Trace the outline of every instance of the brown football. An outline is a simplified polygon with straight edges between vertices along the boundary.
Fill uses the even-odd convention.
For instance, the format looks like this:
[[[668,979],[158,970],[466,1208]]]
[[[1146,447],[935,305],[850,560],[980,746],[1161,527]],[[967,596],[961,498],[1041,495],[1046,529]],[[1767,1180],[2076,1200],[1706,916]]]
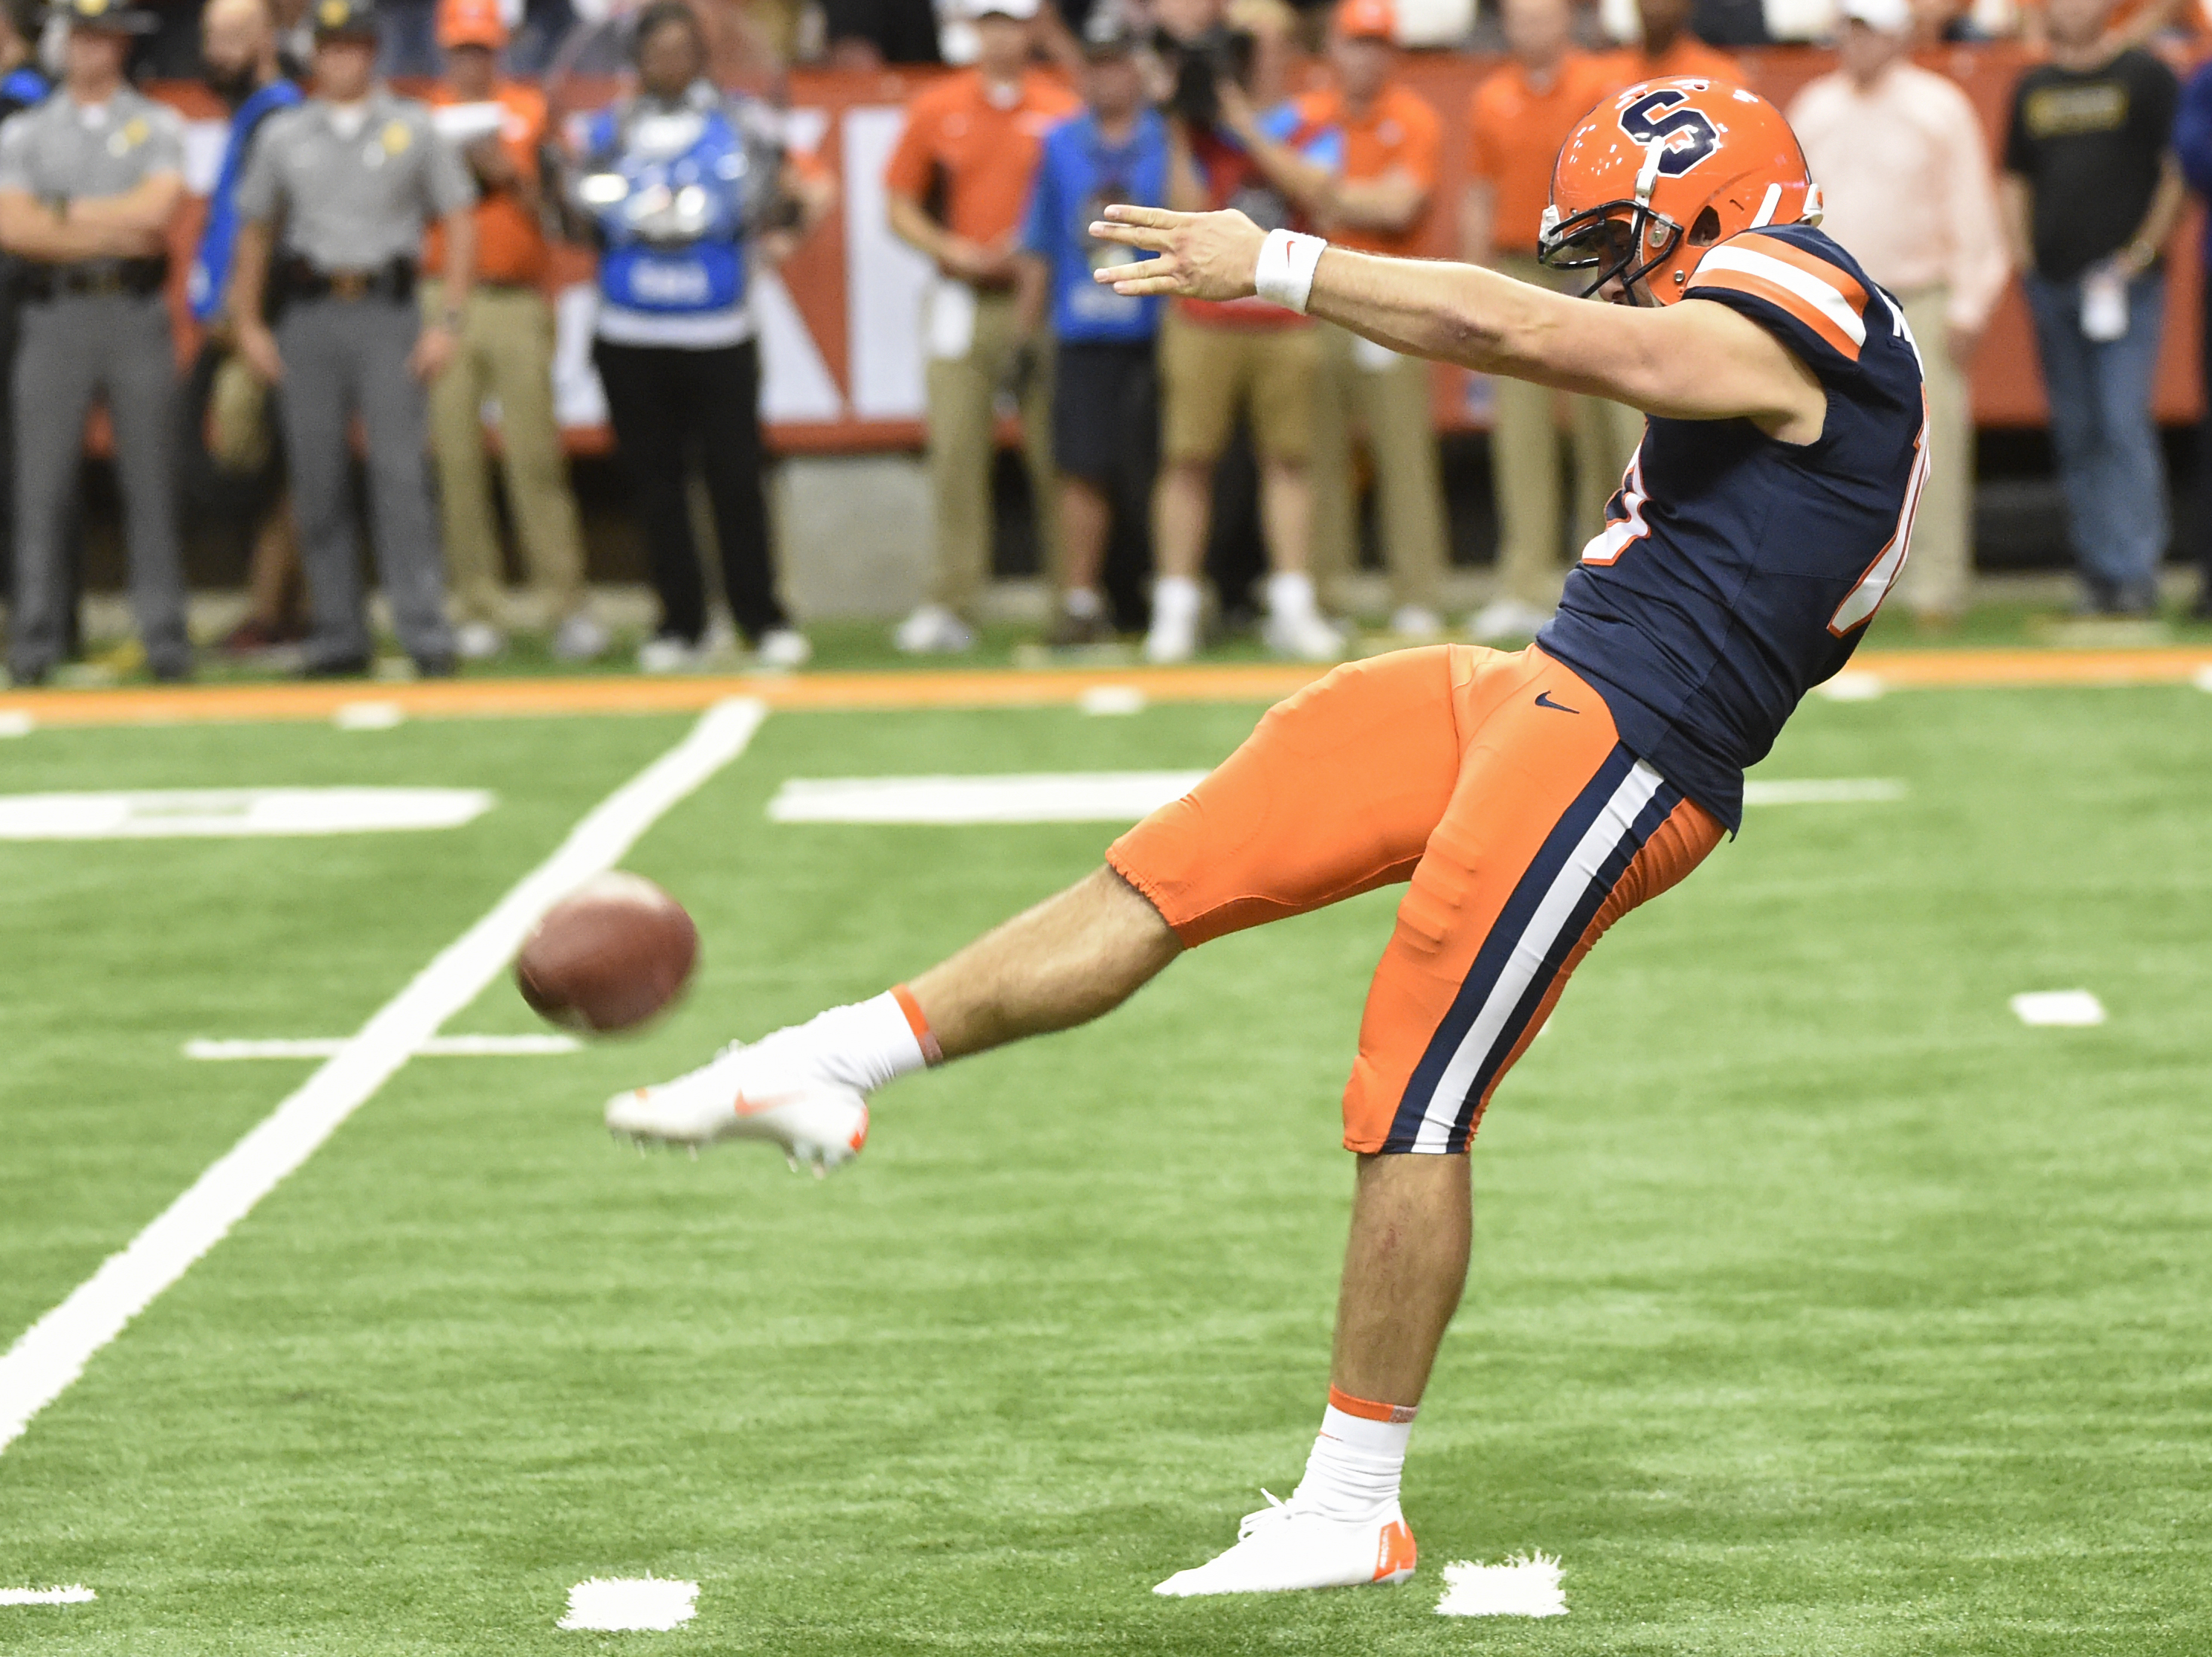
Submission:
[[[679,998],[696,962],[698,943],[696,926],[684,909],[665,889],[641,877],[617,871],[599,875],[550,909],[526,938],[514,964],[518,987],[528,1005],[551,1022],[594,1035],[629,1030],[655,1017]]]

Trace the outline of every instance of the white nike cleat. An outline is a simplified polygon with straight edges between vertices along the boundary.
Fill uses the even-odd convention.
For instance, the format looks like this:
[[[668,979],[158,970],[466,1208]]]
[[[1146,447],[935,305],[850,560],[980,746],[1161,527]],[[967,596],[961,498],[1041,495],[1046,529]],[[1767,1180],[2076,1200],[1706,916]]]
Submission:
[[[1368,1520],[1351,1523],[1335,1520],[1294,1500],[1287,1504],[1264,1490],[1269,1506],[1243,1519],[1237,1544],[1204,1565],[1181,1571],[1154,1587],[1156,1595],[1176,1597],[1402,1583],[1415,1573],[1417,1546],[1395,1501]]]
[[[701,1147],[735,1138],[765,1140],[781,1146],[794,1168],[808,1163],[818,1175],[858,1155],[866,1141],[870,1118],[866,1097],[859,1090],[817,1075],[800,1052],[771,1036],[755,1045],[732,1044],[706,1065],[671,1082],[622,1093],[608,1102],[605,1115],[609,1130],[637,1141]]]

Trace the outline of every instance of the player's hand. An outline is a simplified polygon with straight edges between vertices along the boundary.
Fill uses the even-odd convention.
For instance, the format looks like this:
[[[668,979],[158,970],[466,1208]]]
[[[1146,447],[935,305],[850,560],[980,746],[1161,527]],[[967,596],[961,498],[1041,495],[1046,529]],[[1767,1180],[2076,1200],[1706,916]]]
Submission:
[[[422,330],[409,358],[408,369],[418,381],[427,384],[437,379],[454,357],[458,348],[455,336],[443,326],[433,325]]]
[[[1170,295],[1212,300],[1229,300],[1253,295],[1255,269],[1266,234],[1247,215],[1232,209],[1195,215],[1158,208],[1115,204],[1104,209],[1106,217],[1089,226],[1092,237],[1160,256],[1152,259],[1106,267],[1094,272],[1094,279],[1126,296]]]
[[[1981,330],[1961,327],[1954,324],[1948,326],[1946,332],[1946,345],[1948,353],[1953,363],[1963,370],[1971,367],[1980,343]]]
[[[284,365],[272,331],[264,325],[257,323],[238,327],[234,344],[235,351],[252,373],[265,385],[279,385],[284,376]]]

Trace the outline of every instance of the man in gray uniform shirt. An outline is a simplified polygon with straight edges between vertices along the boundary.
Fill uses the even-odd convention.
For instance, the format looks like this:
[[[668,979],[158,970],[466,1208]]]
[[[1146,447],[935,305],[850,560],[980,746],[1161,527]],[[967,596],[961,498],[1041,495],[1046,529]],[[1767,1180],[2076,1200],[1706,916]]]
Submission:
[[[229,300],[239,353],[268,384],[283,383],[282,422],[312,611],[306,671],[324,677],[362,672],[370,663],[349,493],[348,416],[357,409],[366,431],[376,564],[402,645],[426,676],[452,672],[454,645],[445,613],[442,559],[428,461],[426,386],[450,361],[472,276],[474,185],[459,155],[436,132],[424,105],[397,97],[375,82],[376,27],[369,0],[315,0],[314,99],[270,117],[260,130],[235,198],[242,221]],[[447,250],[443,317],[422,323],[415,301],[416,254],[427,223],[442,219]],[[277,319],[272,333],[264,298],[273,299]]]
[[[182,198],[182,124],[175,112],[142,96],[122,80],[131,37],[155,27],[154,17],[119,0],[70,0],[58,10],[68,25],[66,76],[61,90],[0,126],[0,245],[21,261],[21,337],[12,382],[16,422],[17,568],[9,665],[16,683],[40,683],[64,656],[70,628],[64,542],[82,464],[86,418],[96,397],[104,396],[113,428],[136,620],[152,672],[167,681],[191,674],[172,460],[174,367],[163,288],[167,270],[167,229]]]

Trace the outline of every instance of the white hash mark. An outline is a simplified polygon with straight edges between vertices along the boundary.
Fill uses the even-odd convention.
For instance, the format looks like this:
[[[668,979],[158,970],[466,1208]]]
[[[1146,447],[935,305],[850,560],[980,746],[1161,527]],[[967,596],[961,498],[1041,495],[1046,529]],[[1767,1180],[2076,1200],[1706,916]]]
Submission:
[[[1470,1560],[1449,1563],[1443,1569],[1446,1588],[1435,1610],[1438,1615],[1474,1617],[1495,1616],[1546,1618],[1568,1614],[1561,1585],[1560,1560],[1539,1551],[1528,1556],[1515,1555],[1493,1566]]]
[[[0,1605],[58,1605],[83,1603],[95,1600],[97,1597],[94,1590],[81,1583],[46,1588],[0,1588]]]
[[[2085,989],[2070,989],[2021,993],[2009,998],[2010,1009],[2023,1024],[2031,1026],[2087,1028],[2103,1024],[2107,1012],[2098,997]]]
[[[693,1581],[648,1576],[640,1579],[588,1579],[569,1589],[567,1613],[556,1626],[564,1630],[608,1631],[665,1631],[693,1619],[700,1586]]]

